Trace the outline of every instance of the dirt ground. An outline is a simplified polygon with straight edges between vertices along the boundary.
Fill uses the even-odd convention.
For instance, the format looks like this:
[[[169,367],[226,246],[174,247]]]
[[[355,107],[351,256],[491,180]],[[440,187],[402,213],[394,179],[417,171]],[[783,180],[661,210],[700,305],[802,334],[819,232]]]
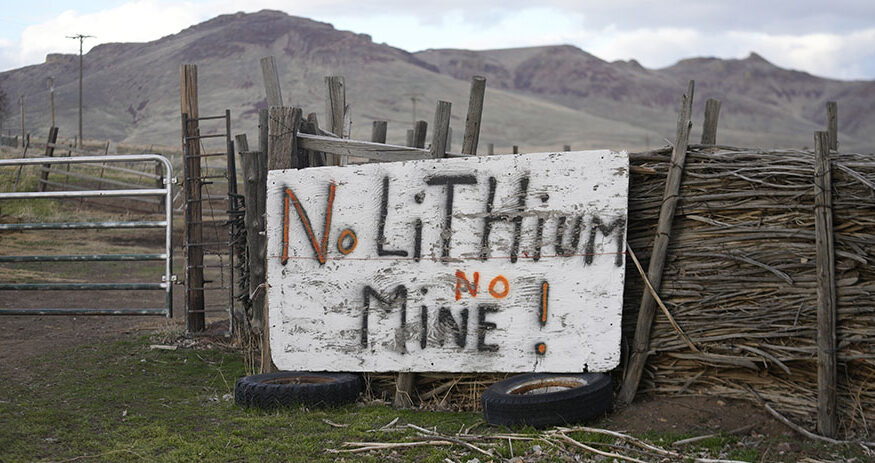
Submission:
[[[170,319],[152,316],[12,316],[0,317],[0,375],[9,381],[26,380],[29,373],[19,366],[26,360],[42,354],[92,344],[98,341],[134,337],[153,332],[180,333],[184,330],[184,291],[180,285],[174,288],[174,317]],[[792,439],[790,431],[754,404],[707,397],[691,397],[669,398],[642,398],[630,406],[619,409],[595,425],[635,433],[655,432],[700,435],[718,432],[734,432],[748,440],[760,437],[778,437],[784,440]],[[30,249],[34,243],[42,243],[39,254],[66,253],[73,254],[112,249],[106,252],[155,252],[154,247],[162,245],[160,240],[127,231],[96,232],[73,232],[72,237],[60,243],[50,231],[0,235],[0,255],[38,253]],[[121,292],[102,291],[84,292],[59,291],[0,291],[0,307],[159,307],[164,300],[161,291]],[[21,276],[26,282],[48,277],[57,281],[125,282],[160,279],[161,267],[148,271],[114,264],[92,266],[87,275],[78,274],[75,266],[56,266],[48,270],[24,266],[3,266],[0,280]],[[208,318],[213,321],[222,319],[220,312]],[[175,264],[177,274],[181,268],[181,256]],[[211,307],[217,310],[223,309],[219,303]]]

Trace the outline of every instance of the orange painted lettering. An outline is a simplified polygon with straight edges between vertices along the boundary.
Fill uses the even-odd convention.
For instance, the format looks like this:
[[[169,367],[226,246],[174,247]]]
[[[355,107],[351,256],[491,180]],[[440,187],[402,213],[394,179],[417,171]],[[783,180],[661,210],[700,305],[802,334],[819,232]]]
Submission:
[[[461,300],[461,292],[463,281],[467,291],[472,297],[476,298],[478,293],[479,285],[479,272],[473,272],[473,285],[468,279],[465,273],[459,270],[457,270],[455,274],[456,278],[455,293],[455,300]]]

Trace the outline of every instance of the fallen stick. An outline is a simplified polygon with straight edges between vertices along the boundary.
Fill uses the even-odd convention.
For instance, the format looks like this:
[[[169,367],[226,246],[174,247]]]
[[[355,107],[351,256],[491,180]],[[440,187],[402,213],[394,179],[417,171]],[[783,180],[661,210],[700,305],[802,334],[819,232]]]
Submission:
[[[641,460],[631,457],[629,457],[615,453],[602,451],[577,441],[562,433],[557,433],[556,437],[575,446],[595,454],[611,458],[619,459],[636,463],[647,463]]]
[[[407,426],[411,428],[429,435],[435,436],[445,440],[453,442],[457,444],[491,457],[494,457],[494,455],[491,451],[487,451],[480,448],[474,445],[459,439],[451,437],[408,423]]]
[[[398,448],[404,448],[426,446],[453,445],[453,442],[438,440],[431,440],[429,441],[406,442],[398,443],[359,442],[348,442],[343,444],[346,446],[354,446],[358,445],[362,446],[354,449],[326,449],[326,452],[331,453],[360,453],[375,450],[382,450]]]
[[[698,353],[701,352],[692,342],[686,334],[676,322],[666,306],[664,304],[649,280],[645,272],[628,242],[627,241],[626,246],[628,251],[649,292],[660,308],[663,312],[674,329],[682,339],[693,351]]]
[[[671,444],[673,446],[679,446],[688,444],[708,439],[719,435],[716,433],[711,433],[713,434],[708,434],[689,438],[676,441]],[[748,430],[754,427],[754,424],[749,424],[733,430],[729,431],[728,434],[735,434],[743,432]]]

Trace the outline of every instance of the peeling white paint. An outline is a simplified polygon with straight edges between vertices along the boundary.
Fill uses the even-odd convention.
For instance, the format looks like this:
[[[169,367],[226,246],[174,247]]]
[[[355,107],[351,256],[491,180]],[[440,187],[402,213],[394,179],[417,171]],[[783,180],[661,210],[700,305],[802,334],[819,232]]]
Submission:
[[[549,372],[607,371],[619,363],[628,181],[628,155],[609,151],[589,151],[446,159],[274,171],[268,174],[267,231],[271,347],[275,364],[285,370],[346,371]],[[289,199],[287,261],[283,265],[285,198],[295,197],[310,220],[311,239],[293,200]],[[313,246],[321,247],[331,183],[335,185],[324,264],[320,264]],[[464,281],[457,301],[457,270],[473,283],[475,271],[480,275],[477,296],[468,293]],[[386,187],[383,256],[377,251],[384,189]],[[539,318],[543,282],[548,282],[547,319],[542,325]],[[453,183],[451,229],[446,230],[447,182]],[[564,217],[564,255],[558,256],[554,245]],[[366,287],[370,288],[365,346],[362,340]],[[511,261],[517,216],[520,230],[516,263]],[[535,261],[538,221],[543,222],[540,260]],[[421,221],[421,259],[415,259],[417,221]],[[495,184],[492,214],[486,213],[491,177]],[[486,247],[482,242],[488,217],[494,218]],[[351,248],[353,240],[346,228],[356,235],[356,248],[344,256],[340,248]],[[580,234],[577,246],[570,250],[579,217]],[[401,302],[406,300],[406,323],[402,326]],[[467,312],[466,328],[453,331],[453,323],[460,325]],[[379,303],[394,294],[398,295],[394,304]],[[538,342],[548,346],[542,355],[535,351]],[[423,306],[426,317],[426,334],[422,329]]]

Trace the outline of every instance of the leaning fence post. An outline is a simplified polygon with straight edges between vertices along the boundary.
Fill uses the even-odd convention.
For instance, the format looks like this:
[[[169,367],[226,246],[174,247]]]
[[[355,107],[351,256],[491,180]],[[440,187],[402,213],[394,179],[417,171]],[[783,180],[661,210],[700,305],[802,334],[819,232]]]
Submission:
[[[830,144],[834,141],[828,132],[815,132],[815,170],[814,174],[815,192],[815,222],[817,285],[817,341],[818,387],[817,426],[820,433],[830,437],[835,437],[837,430],[837,386],[836,333],[837,303],[835,273],[835,258],[833,228]]]
[[[678,200],[690,132],[692,124],[691,119],[694,81],[690,81],[687,92],[683,95],[677,125],[677,138],[672,155],[652,252],[647,275],[655,291],[659,291],[674,217]],[[649,353],[650,333],[657,303],[648,291],[643,291],[633,343],[633,349],[622,387],[617,399],[622,403],[629,403],[634,399]]]
[[[54,149],[58,134],[58,127],[51,127],[48,135],[44,157],[53,157]],[[38,187],[38,191],[45,191],[48,184],[48,178],[51,167],[51,164],[44,164],[40,177],[40,181]],[[24,146],[29,146],[29,143]]]
[[[283,106],[283,102],[279,80],[278,72],[276,66],[275,58],[272,55],[261,59],[260,61],[265,89],[267,102],[268,106]]]
[[[467,154],[476,155],[478,146],[482,114],[486,83],[486,79],[481,76],[473,76],[471,84],[468,111],[466,119],[465,130],[463,140],[462,153]]]
[[[701,144],[706,145],[715,145],[717,132],[719,113],[721,106],[720,100],[710,98],[706,101],[702,135],[701,140]]]

